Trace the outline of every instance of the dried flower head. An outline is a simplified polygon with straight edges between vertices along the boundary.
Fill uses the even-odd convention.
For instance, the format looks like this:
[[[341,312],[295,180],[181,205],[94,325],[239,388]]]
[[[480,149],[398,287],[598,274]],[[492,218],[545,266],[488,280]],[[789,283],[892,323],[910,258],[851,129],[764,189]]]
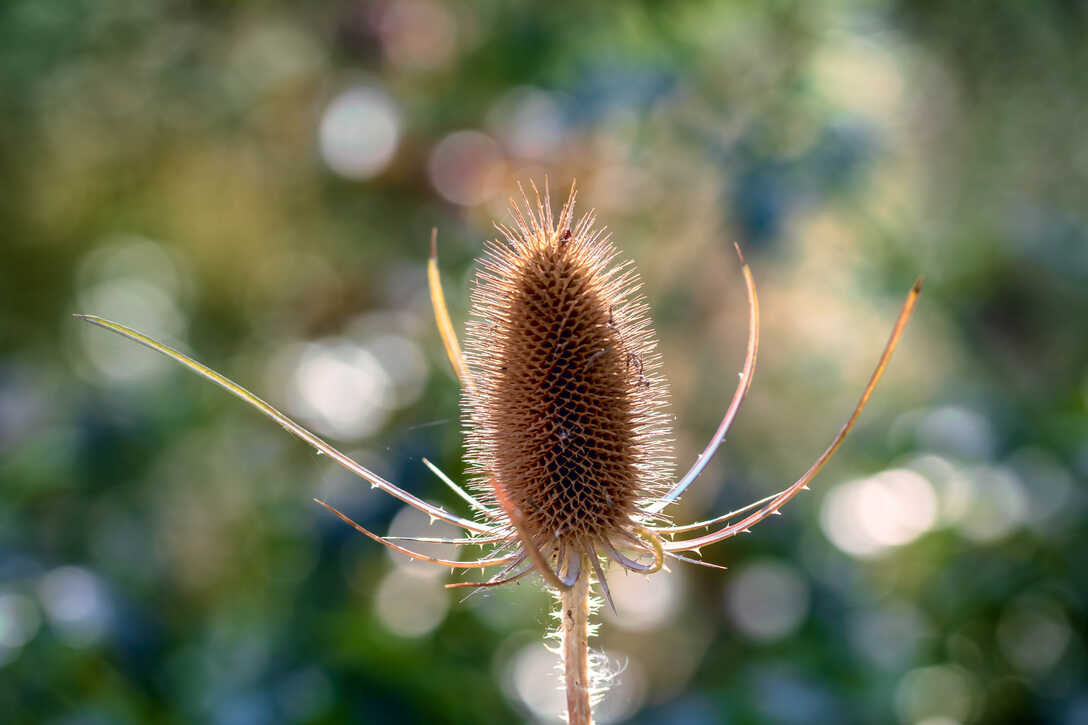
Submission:
[[[826,449],[797,481],[779,492],[735,511],[690,524],[671,526],[662,512],[696,480],[724,439],[751,385],[758,346],[759,309],[752,275],[738,248],[749,304],[749,341],[739,384],[716,432],[688,472],[672,484],[666,388],[646,303],[638,296],[639,278],[629,262],[616,263],[617,252],[590,213],[573,222],[574,189],[555,221],[546,191],[533,206],[523,193],[524,209],[512,204],[516,227],[497,226],[505,241],[490,242],[479,272],[465,356],[462,352],[447,311],[439,278],[434,235],[428,277],[438,327],[451,362],[463,386],[469,458],[474,475],[475,497],[425,460],[426,465],[479,515],[473,521],[421,500],[352,460],[237,384],[188,357],[122,325],[92,316],[76,315],[161,352],[241,398],[320,451],[380,489],[431,516],[460,526],[469,537],[416,540],[449,544],[491,544],[492,550],[477,560],[454,560],[425,555],[366,529],[324,502],[318,502],[373,540],[408,556],[457,569],[500,569],[485,581],[458,582],[446,586],[480,588],[505,584],[536,572],[558,592],[569,723],[591,723],[591,697],[596,692],[587,652],[591,578],[611,605],[602,559],[634,572],[654,573],[663,567],[666,557],[698,565],[724,568],[686,555],[750,529],[803,490],[843,442],[879,380],[911,314],[920,291],[920,279],[910,291],[875,370],[850,417]],[[711,532],[684,539],[676,535],[715,527]]]
[[[488,244],[473,295],[473,317],[466,340],[466,364],[473,384],[465,390],[465,417],[469,457],[481,498],[497,505],[504,501],[523,515],[528,545],[563,552],[575,571],[583,560],[627,548],[648,516],[645,507],[666,492],[672,467],[666,390],[647,305],[637,296],[640,280],[631,263],[614,263],[618,253],[601,231],[594,231],[591,213],[573,222],[573,192],[554,224],[547,197],[535,209],[515,210],[516,228],[499,227],[505,241]]]

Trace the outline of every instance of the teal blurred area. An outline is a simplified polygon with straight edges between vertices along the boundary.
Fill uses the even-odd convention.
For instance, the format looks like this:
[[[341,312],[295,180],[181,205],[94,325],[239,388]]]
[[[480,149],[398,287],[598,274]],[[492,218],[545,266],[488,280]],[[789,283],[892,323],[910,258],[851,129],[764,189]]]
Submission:
[[[533,580],[468,598],[442,587],[466,576],[393,557],[310,501],[319,496],[379,533],[450,535],[339,468],[233,398],[146,350],[71,318],[77,312],[106,315],[181,348],[243,383],[410,492],[463,513],[463,505],[420,463],[423,456],[463,479],[459,390],[431,318],[425,274],[430,228],[437,227],[446,294],[459,329],[466,318],[475,260],[522,183],[549,184],[555,204],[577,178],[580,208],[592,208],[642,273],[672,390],[679,469],[686,469],[717,425],[742,367],[747,310],[732,241],[743,245],[763,301],[762,353],[752,393],[725,448],[672,513],[679,522],[709,517],[779,490],[803,472],[847,418],[915,276],[926,277],[920,307],[858,428],[808,492],[751,533],[701,552],[728,572],[681,565],[650,579],[613,573],[617,612],[602,612],[597,640],[617,680],[598,711],[600,723],[902,723],[906,725],[1088,724],[1088,518],[1088,206],[1088,4],[1071,0],[1010,3],[888,0],[605,2],[10,0],[0,6],[0,720],[9,723],[555,723],[560,706],[553,655],[544,648],[551,600]]]

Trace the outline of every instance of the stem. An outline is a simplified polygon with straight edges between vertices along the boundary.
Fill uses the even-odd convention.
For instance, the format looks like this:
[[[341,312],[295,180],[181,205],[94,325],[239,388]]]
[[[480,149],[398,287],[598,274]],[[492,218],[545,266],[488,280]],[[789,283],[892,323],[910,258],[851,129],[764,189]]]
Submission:
[[[592,725],[588,655],[589,581],[588,574],[579,577],[571,588],[560,592],[560,600],[562,615],[562,648],[565,676],[565,683],[568,717],[568,725]]]

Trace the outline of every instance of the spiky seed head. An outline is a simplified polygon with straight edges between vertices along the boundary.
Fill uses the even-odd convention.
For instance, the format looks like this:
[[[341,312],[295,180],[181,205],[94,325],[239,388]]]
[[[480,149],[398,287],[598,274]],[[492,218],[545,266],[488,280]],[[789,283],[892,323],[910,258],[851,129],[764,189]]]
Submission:
[[[602,229],[594,230],[592,212],[573,221],[574,189],[554,224],[547,192],[533,209],[526,198],[524,211],[512,203],[515,227],[497,226],[505,240],[487,243],[472,296],[473,308],[466,339],[466,360],[474,382],[464,393],[469,458],[481,495],[494,497],[496,488],[520,510],[536,546],[557,543],[586,555],[620,539],[647,516],[641,507],[664,492],[672,467],[669,420],[665,412],[667,392],[647,305],[638,294],[640,280],[631,262],[616,263],[617,252]]]

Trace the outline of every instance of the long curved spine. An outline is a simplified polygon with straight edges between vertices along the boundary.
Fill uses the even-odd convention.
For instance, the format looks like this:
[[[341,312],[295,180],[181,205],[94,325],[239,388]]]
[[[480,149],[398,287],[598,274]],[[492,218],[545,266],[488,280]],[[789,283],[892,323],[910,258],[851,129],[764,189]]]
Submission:
[[[449,314],[441,282],[437,258],[437,228],[432,228],[429,260],[427,268],[428,286],[436,323],[448,357],[458,379],[464,388],[471,390],[472,384],[471,378]]]
[[[802,476],[793,484],[775,497],[771,503],[735,524],[698,538],[664,542],[664,549],[671,552],[684,551],[696,551],[705,546],[718,542],[747,530],[767,517],[778,513],[780,508],[807,486],[838,449],[854,425],[880,379],[895,349],[915,306],[921,290],[922,281],[920,277],[909,292],[878,363],[853,412],[831,443]]]
[[[455,515],[428,503],[400,488],[358,463],[291,419],[271,405],[240,385],[191,358],[129,327],[94,315],[76,314],[77,318],[108,330],[147,347],[171,359],[234,395],[281,425],[285,430],[308,443],[320,452],[383,491],[427,514],[433,519],[440,519],[478,533],[492,533],[495,529]]]
[[[709,442],[687,473],[660,499],[647,508],[652,513],[658,513],[681,495],[701,473],[713,457],[728,433],[751,386],[754,375],[759,342],[759,306],[753,277],[738,244],[734,245],[741,263],[746,287],[749,309],[749,323],[748,340],[745,361],[735,393],[720,424]]]
[[[314,501],[369,538],[392,550],[415,559],[443,566],[458,568],[484,568],[509,563],[514,560],[515,556],[498,557],[467,561],[450,560],[424,555],[400,546],[368,530],[334,507],[319,499],[314,499]]]

